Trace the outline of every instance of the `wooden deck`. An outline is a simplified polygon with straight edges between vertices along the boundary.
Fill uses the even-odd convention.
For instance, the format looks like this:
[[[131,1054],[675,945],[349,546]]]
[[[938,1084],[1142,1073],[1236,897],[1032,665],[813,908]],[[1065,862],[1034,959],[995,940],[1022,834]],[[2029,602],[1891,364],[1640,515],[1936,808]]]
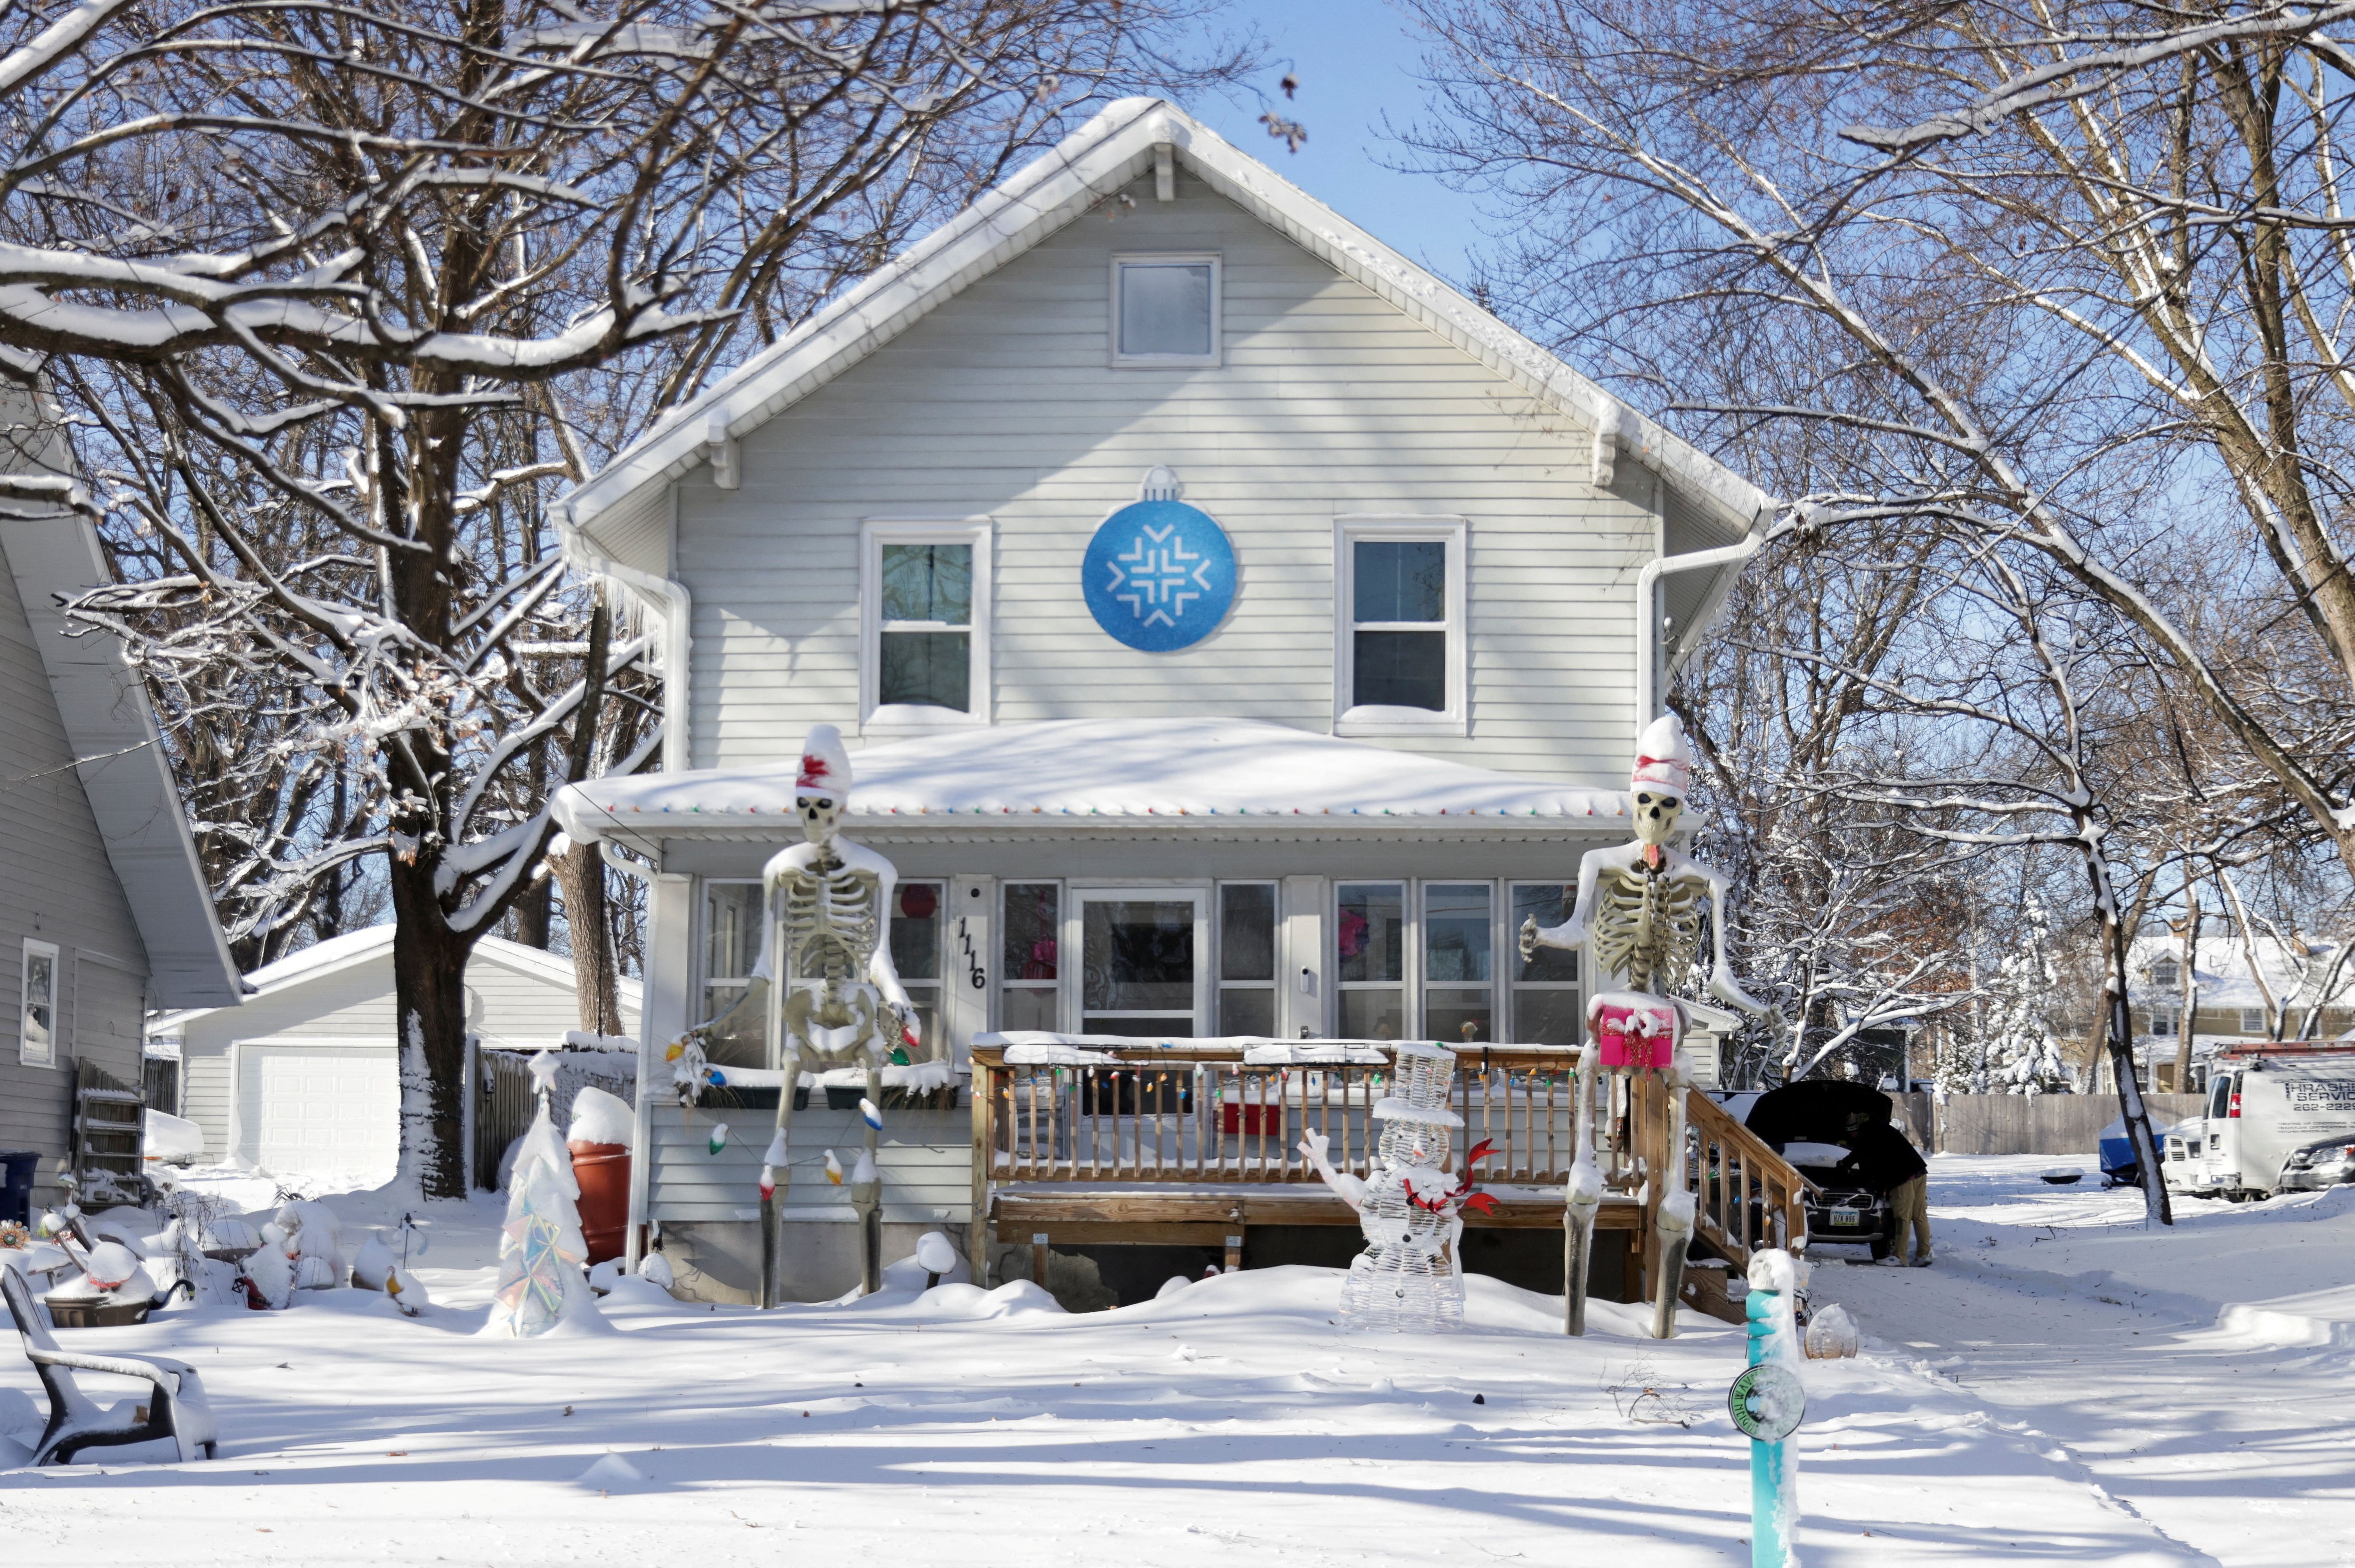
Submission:
[[[1336,1169],[1369,1175],[1380,1128],[1369,1114],[1393,1075],[1387,1054],[1373,1042],[1251,1040],[1152,1041],[1062,1037],[1062,1049],[976,1043],[971,1101],[974,1261],[978,1277],[990,1243],[1224,1244],[1232,1257],[1252,1225],[1356,1225],[1358,1215],[1329,1189],[1298,1147],[1306,1131],[1323,1132]],[[1592,1133],[1608,1189],[1597,1226],[1627,1233],[1631,1264],[1648,1281],[1662,1173],[1698,1195],[1700,1247],[1743,1265],[1758,1245],[1805,1246],[1804,1178],[1702,1093],[1686,1091],[1684,1157],[1673,1157],[1669,1090],[1659,1078],[1608,1079]],[[1462,1117],[1444,1168],[1461,1170],[1473,1147],[1490,1143],[1475,1179],[1498,1200],[1493,1215],[1466,1215],[1467,1228],[1559,1229],[1566,1215],[1562,1189],[1577,1149],[1575,1047],[1459,1046],[1454,1107]]]

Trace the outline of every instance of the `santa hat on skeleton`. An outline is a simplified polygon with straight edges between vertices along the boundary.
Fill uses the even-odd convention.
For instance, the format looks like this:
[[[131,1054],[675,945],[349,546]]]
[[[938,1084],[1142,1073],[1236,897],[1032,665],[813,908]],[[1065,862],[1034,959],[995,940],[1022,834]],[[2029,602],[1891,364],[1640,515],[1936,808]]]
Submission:
[[[828,792],[838,801],[846,797],[852,783],[852,772],[847,753],[837,728],[829,724],[814,725],[804,744],[795,787],[798,792]]]
[[[1637,744],[1636,763],[1631,777],[1631,788],[1641,789],[1647,786],[1673,794],[1679,801],[1688,798],[1693,758],[1691,749],[1680,720],[1672,713],[1656,720],[1643,731]]]

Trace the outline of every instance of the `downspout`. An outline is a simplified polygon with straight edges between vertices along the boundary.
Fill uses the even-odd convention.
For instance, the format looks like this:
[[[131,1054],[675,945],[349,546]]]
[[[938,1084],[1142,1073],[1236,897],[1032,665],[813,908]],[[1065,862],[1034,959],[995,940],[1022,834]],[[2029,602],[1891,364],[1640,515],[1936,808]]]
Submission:
[[[655,604],[664,624],[662,653],[664,731],[661,765],[666,773],[685,772],[688,767],[687,739],[692,606],[690,592],[678,581],[626,566],[603,552],[586,533],[572,523],[569,501],[559,503],[555,516],[561,551],[591,575],[610,578],[645,601]]]
[[[691,595],[682,583],[626,566],[605,553],[573,522],[569,502],[559,502],[554,513],[562,552],[589,574],[609,578],[657,608],[664,624],[662,649],[663,717],[662,768],[666,773],[680,773],[688,767],[687,726],[691,648]],[[651,1160],[652,976],[645,976],[642,998],[634,1133],[623,1260],[624,1270],[634,1274],[642,1261],[642,1239],[647,1221]],[[650,904],[653,869],[619,852],[615,845],[601,837],[598,845],[601,861],[649,886]]]
[[[1680,554],[1657,556],[1641,568],[1636,581],[1635,731],[1638,735],[1659,715],[1664,681],[1657,648],[1662,613],[1658,598],[1660,581],[1665,576],[1746,561],[1764,546],[1767,535],[1753,522],[1751,533],[1733,545]]]

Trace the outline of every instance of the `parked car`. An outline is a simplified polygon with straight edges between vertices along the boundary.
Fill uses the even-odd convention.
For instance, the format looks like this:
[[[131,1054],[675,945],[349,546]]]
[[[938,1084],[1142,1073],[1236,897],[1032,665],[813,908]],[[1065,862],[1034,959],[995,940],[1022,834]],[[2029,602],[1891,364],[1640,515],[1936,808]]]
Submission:
[[[2355,1183],[2355,1136],[2340,1133],[2295,1150],[2286,1162],[2275,1190],[2314,1190],[2339,1184]]]
[[[2222,1197],[2236,1201],[2332,1183],[2318,1179],[2313,1150],[2329,1148],[2336,1141],[2355,1142],[2355,1046],[2264,1042],[2229,1049],[2218,1061],[2211,1075],[2200,1143],[2187,1189],[2197,1195]],[[2291,1161],[2305,1153],[2307,1165],[2294,1168]]]
[[[1762,1093],[1748,1108],[1744,1123],[1818,1188],[1805,1202],[1810,1240],[1867,1244],[1876,1261],[1889,1256],[1895,1242],[1891,1210],[1885,1197],[1860,1187],[1852,1175],[1842,1174],[1835,1168],[1848,1155],[1848,1120],[1859,1110],[1883,1123],[1891,1117],[1894,1104],[1887,1093],[1853,1081],[1809,1079]]]
[[[2162,1175],[2171,1189],[2187,1190],[2189,1163],[2194,1157],[2202,1138],[2203,1117],[2191,1117],[2153,1133],[2162,1164]],[[2123,1116],[2109,1123],[2097,1136],[2098,1164],[2107,1187],[2136,1186],[2140,1182],[2139,1166]]]

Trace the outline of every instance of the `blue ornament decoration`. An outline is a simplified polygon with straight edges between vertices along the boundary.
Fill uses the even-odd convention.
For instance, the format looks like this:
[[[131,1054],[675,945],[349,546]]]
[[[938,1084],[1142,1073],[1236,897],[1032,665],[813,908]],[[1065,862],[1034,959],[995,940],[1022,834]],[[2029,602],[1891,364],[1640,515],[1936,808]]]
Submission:
[[[1147,500],[1115,511],[1097,530],[1086,551],[1082,569],[1085,600],[1096,623],[1115,640],[1144,652],[1172,652],[1193,645],[1219,626],[1233,604],[1237,571],[1231,543],[1215,520],[1197,507],[1174,500]]]

